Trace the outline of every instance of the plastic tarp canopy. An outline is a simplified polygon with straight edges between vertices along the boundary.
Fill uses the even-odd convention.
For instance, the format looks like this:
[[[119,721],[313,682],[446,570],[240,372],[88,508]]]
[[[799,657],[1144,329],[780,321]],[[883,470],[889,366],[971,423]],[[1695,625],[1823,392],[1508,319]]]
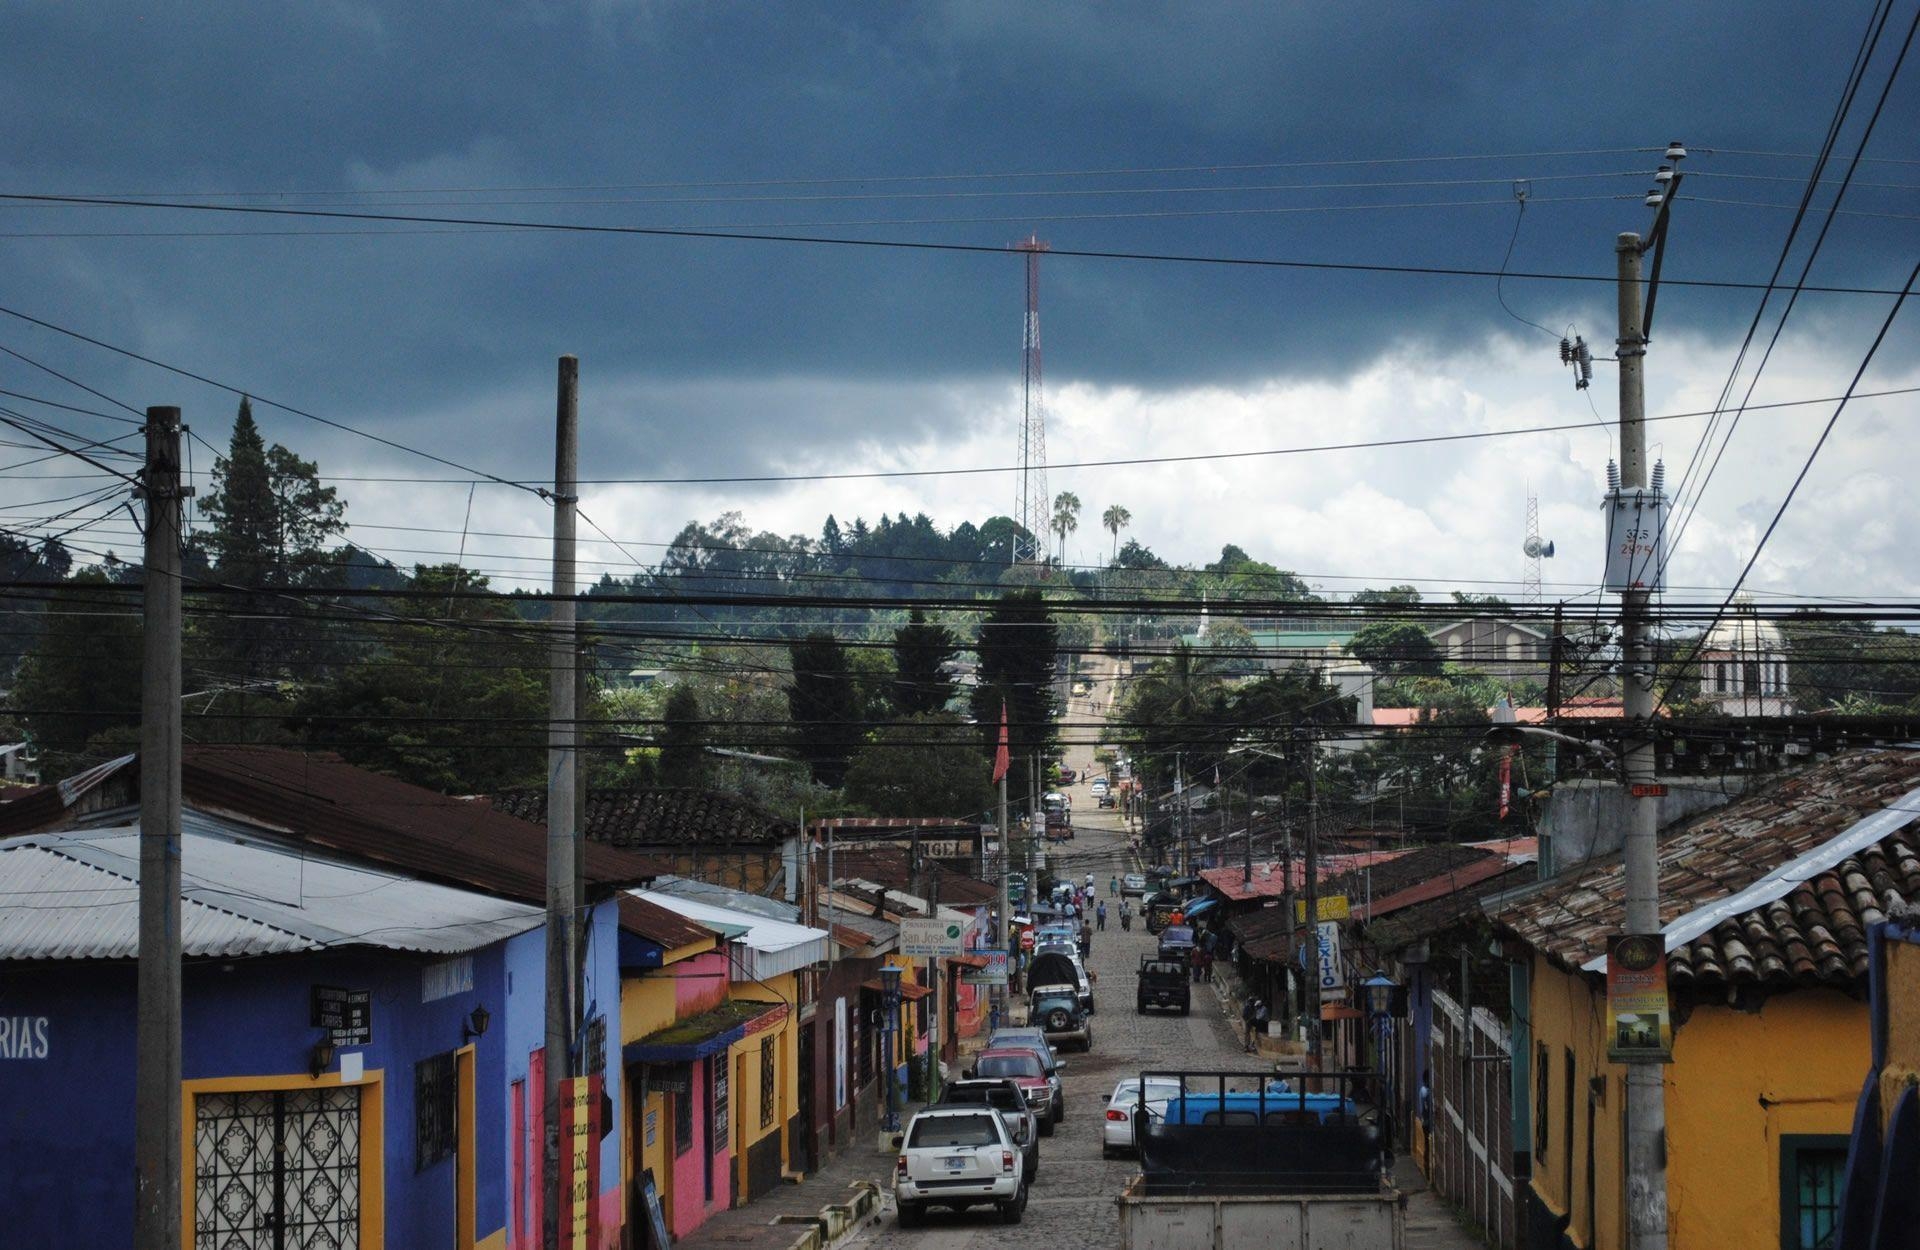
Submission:
[[[1035,988],[1053,985],[1065,986],[1077,992],[1078,979],[1074,963],[1064,954],[1046,953],[1036,956],[1027,972],[1027,984]]]

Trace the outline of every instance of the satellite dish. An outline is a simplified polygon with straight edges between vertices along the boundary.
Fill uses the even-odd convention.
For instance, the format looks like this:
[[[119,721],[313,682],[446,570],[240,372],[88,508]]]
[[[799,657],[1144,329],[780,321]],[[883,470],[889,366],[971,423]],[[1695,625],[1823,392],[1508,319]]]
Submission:
[[[1523,544],[1523,553],[1530,558],[1551,558],[1555,553],[1554,544],[1550,541],[1543,541],[1537,537],[1529,536]]]

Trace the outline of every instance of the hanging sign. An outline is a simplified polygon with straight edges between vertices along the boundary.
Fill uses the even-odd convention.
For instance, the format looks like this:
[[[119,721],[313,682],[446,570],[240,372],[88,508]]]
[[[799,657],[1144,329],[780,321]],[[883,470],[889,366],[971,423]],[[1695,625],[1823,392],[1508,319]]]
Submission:
[[[1317,919],[1323,922],[1348,919],[1350,915],[1350,901],[1347,895],[1325,895],[1317,897],[1315,907]],[[1297,923],[1304,923],[1306,916],[1306,903],[1303,897],[1294,901],[1294,914]]]
[[[1672,1035],[1664,941],[1660,935],[1615,935],[1608,940],[1607,1001],[1608,1059],[1625,1062],[1671,1062]]]
[[[1004,986],[1008,984],[1008,956],[1006,951],[993,949],[978,949],[970,953],[987,958],[987,966],[982,968],[967,968],[963,970],[962,983],[975,986]]]
[[[963,921],[937,918],[908,918],[899,920],[900,934],[899,954],[907,958],[934,958],[964,954],[966,926]]]

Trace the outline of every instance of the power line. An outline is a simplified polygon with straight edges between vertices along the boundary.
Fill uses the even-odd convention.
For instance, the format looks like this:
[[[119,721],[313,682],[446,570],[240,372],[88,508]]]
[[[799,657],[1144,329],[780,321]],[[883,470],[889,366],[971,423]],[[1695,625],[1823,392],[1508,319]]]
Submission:
[[[375,212],[356,210],[213,204],[183,204],[149,200],[0,192],[0,199],[19,203],[84,204],[153,210],[463,226],[507,227],[544,232],[778,243],[889,251],[895,250],[1005,257],[1007,248],[982,244],[764,233],[745,230],[695,229]],[[1333,272],[1450,277],[1498,278],[1499,271],[1435,265],[1414,265],[1064,248],[1051,250],[1051,255],[1071,258]],[[1669,286],[1714,290],[1757,290],[1766,284],[1732,280],[1666,278]],[[1517,271],[1504,275],[1510,279],[1613,284],[1613,276]],[[1807,290],[1826,294],[1893,295],[1895,290],[1871,287],[1809,286]],[[426,455],[411,448],[399,449]]]

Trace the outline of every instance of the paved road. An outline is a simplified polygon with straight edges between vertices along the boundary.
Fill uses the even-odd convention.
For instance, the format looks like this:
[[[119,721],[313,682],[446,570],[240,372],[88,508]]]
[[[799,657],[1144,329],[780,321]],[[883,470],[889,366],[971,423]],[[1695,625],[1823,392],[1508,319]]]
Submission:
[[[984,1207],[959,1216],[934,1211],[922,1229],[901,1231],[891,1213],[852,1245],[879,1247],[918,1247],[922,1250],[981,1250],[1016,1243],[1073,1248],[1114,1245],[1119,1241],[1116,1197],[1136,1170],[1132,1161],[1102,1159],[1103,1096],[1123,1077],[1147,1067],[1236,1066],[1242,1057],[1210,987],[1196,987],[1192,1012],[1187,1018],[1169,1014],[1136,1015],[1133,1010],[1134,972],[1141,954],[1152,951],[1155,940],[1137,923],[1131,932],[1120,932],[1114,899],[1107,930],[1095,934],[1088,966],[1095,976],[1094,1048],[1090,1054],[1070,1053],[1066,1057],[1066,1120],[1042,1145],[1042,1166],[1020,1229],[1004,1228],[993,1210]],[[1096,813],[1082,790],[1075,800],[1077,838],[1064,849],[1069,857],[1099,858],[1103,863],[1125,844],[1112,812]],[[1099,875],[1099,888],[1104,898],[1109,873]]]

